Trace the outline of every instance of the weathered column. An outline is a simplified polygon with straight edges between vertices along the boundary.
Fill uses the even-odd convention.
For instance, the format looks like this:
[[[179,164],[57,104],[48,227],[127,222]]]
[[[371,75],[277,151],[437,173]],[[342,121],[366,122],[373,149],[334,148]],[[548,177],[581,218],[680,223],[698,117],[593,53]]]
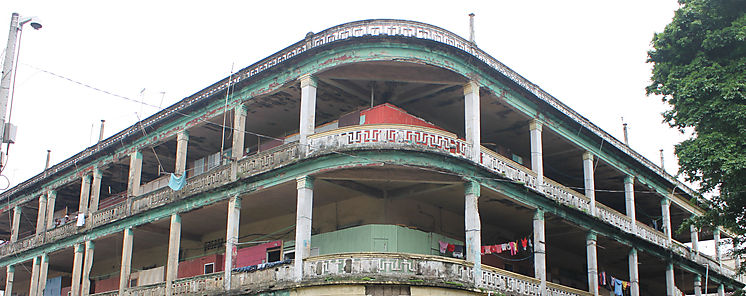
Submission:
[[[90,273],[92,266],[94,258],[94,249],[95,245],[94,241],[90,240],[91,241],[86,241],[85,246],[86,248],[82,275],[81,290],[81,295],[89,295],[90,291]]]
[[[595,193],[594,170],[594,157],[592,153],[587,151],[582,155],[583,160],[584,182],[585,194],[590,200],[590,215],[595,216],[596,207],[595,204]]]
[[[715,248],[715,258],[718,264],[722,267],[721,255],[720,240],[720,230],[716,227],[713,231],[714,240]]]
[[[143,157],[141,152],[137,151],[130,154],[130,159],[128,180],[127,195],[129,197],[138,196],[140,193],[142,162]]]
[[[49,264],[49,259],[48,254],[43,254],[40,259],[41,263],[40,265],[39,276],[37,292],[39,296],[42,296],[44,292],[46,286]]]
[[[82,243],[79,243],[74,245],[74,257],[72,273],[71,294],[73,296],[80,296],[81,273],[84,247]]]
[[[173,295],[172,284],[177,279],[178,271],[178,264],[180,244],[181,234],[181,218],[179,214],[175,213],[171,215],[168,255],[167,261],[166,282],[166,295]]]
[[[232,150],[231,154],[233,159],[239,160],[243,157],[244,153],[244,144],[246,124],[247,112],[247,108],[245,104],[240,104],[234,108],[233,136]]]
[[[81,186],[79,204],[79,214],[83,214],[87,216],[89,203],[90,192],[91,176],[89,175],[84,175],[81,180]]]
[[[471,159],[476,162],[480,162],[481,150],[481,129],[480,124],[481,122],[480,117],[481,113],[480,108],[480,97],[479,92],[480,88],[476,81],[471,81],[464,85],[465,113],[465,134],[466,142],[471,145]]]
[[[46,227],[46,218],[45,220],[47,209],[46,203],[47,199],[46,194],[43,194],[39,196],[38,207],[38,212],[36,228],[36,235],[40,235],[41,233],[45,231]]]
[[[294,277],[295,281],[300,281],[303,276],[303,261],[310,255],[310,251],[313,204],[313,186],[314,180],[312,176],[297,177],[297,199],[296,222],[295,249],[294,272]]]
[[[241,199],[237,194],[231,197],[228,205],[228,209],[226,235],[224,274],[224,290],[229,291],[231,287],[231,273],[237,254],[236,244],[238,243],[241,205]]]
[[[717,294],[719,296],[725,296],[725,291],[724,284],[720,284],[718,287]]]
[[[300,78],[301,88],[300,122],[299,131],[299,142],[301,149],[304,153],[308,151],[308,145],[307,137],[315,133],[315,115],[316,103],[317,83],[317,79],[313,76],[307,74]]]
[[[3,296],[4,295],[13,295],[13,291],[14,277],[15,270],[14,265],[8,265],[6,268],[6,282],[4,292]]]
[[[698,230],[694,225],[690,225],[690,232],[692,247],[692,251],[696,254],[700,253],[699,252],[699,241]]]
[[[629,268],[630,288],[631,296],[640,296],[639,285],[639,277],[638,260],[638,256],[636,248],[631,248],[628,257]]]
[[[633,233],[636,233],[637,224],[636,219],[636,210],[634,188],[634,176],[627,176],[624,181],[625,202],[626,208],[626,214],[630,219],[632,223],[632,229]]]
[[[54,190],[50,190],[47,194],[47,203],[46,224],[46,229],[52,229],[54,226],[54,213],[55,209],[57,192]]]
[[[536,209],[533,219],[534,264],[535,278],[540,279],[540,295],[546,295],[546,257],[545,234],[545,226],[544,213],[542,209]]]
[[[536,173],[537,177],[537,188],[540,189],[543,184],[543,157],[542,134],[542,124],[535,119],[531,121],[529,126],[530,130],[531,161],[531,165],[532,171]]]
[[[125,295],[125,291],[129,286],[129,278],[131,270],[131,265],[133,242],[133,230],[130,226],[123,231],[123,240],[121,258],[120,270],[119,293],[120,296]]]
[[[470,180],[465,183],[465,217],[466,261],[475,264],[473,269],[475,283],[478,287],[481,283],[481,223],[478,206],[478,201],[481,192],[480,183]]]
[[[18,239],[20,223],[21,213],[22,215],[22,210],[21,206],[17,205],[13,207],[13,218],[11,228],[11,234],[10,241],[15,243]]]
[[[674,268],[673,263],[669,262],[668,261],[666,268],[666,284],[667,296],[678,296],[680,295],[675,295],[675,289],[676,291],[674,273]]]
[[[661,201],[661,206],[664,231],[665,234],[667,238],[668,243],[670,246],[672,239],[671,219],[670,212],[670,199],[668,198],[663,198]]]
[[[31,279],[30,280],[29,295],[34,296],[36,296],[38,293],[39,272],[40,268],[40,257],[34,257],[33,260]]]
[[[587,263],[588,277],[589,291],[592,295],[597,296],[599,295],[598,284],[597,256],[597,251],[596,247],[597,243],[597,235],[591,231],[587,233],[586,239]]]
[[[698,274],[696,274],[694,280],[694,290],[695,296],[702,296],[701,286],[702,284],[702,280],[700,275]]]
[[[101,188],[102,177],[102,173],[100,169],[94,168],[92,176],[92,183],[90,195],[89,209],[89,213],[94,213],[98,211],[100,194]],[[93,219],[88,219],[91,220]]]
[[[186,171],[187,157],[187,152],[189,136],[189,132],[185,130],[177,133],[177,143],[175,165],[174,174],[179,176],[183,175]]]

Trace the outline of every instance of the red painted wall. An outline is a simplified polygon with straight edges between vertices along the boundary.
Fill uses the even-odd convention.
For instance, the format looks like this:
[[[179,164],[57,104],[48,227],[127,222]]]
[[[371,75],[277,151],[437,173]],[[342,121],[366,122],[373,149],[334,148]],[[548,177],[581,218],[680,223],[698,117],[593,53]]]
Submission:
[[[67,296],[70,291],[71,291],[71,287],[69,286],[67,287],[65,287],[61,288],[61,295],[63,296]]]
[[[94,293],[98,293],[116,290],[118,290],[119,286],[119,277],[117,276],[113,276],[107,279],[97,280],[92,283],[94,287]],[[62,296],[66,295],[63,292]],[[69,287],[66,289],[70,289]]]
[[[214,272],[223,271],[224,259],[223,254],[213,254],[181,262],[179,262],[177,274],[178,278],[182,278],[191,277],[204,274],[204,264],[214,263]]]
[[[278,247],[282,247],[282,241],[275,241],[267,243],[258,245],[250,247],[243,248],[237,250],[237,254],[236,263],[235,267],[242,267],[266,263],[267,249]]]
[[[391,104],[385,103],[360,112],[360,117],[365,116],[365,120],[364,124],[403,124],[427,127],[443,130],[443,129],[422,119],[407,113],[406,111]]]

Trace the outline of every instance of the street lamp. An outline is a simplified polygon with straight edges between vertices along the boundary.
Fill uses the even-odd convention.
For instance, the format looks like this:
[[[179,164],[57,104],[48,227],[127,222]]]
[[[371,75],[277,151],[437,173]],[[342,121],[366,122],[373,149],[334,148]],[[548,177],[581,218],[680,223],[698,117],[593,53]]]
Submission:
[[[0,137],[2,140],[0,143],[0,172],[2,172],[3,161],[2,156],[2,148],[1,144],[6,142],[5,132],[5,121],[6,111],[14,69],[14,63],[16,59],[16,46],[19,39],[19,34],[22,30],[22,26],[28,23],[34,30],[39,30],[42,26],[38,18],[32,17],[20,19],[20,15],[17,13],[12,13],[11,21],[8,40],[5,57],[2,70],[2,78],[0,81]]]

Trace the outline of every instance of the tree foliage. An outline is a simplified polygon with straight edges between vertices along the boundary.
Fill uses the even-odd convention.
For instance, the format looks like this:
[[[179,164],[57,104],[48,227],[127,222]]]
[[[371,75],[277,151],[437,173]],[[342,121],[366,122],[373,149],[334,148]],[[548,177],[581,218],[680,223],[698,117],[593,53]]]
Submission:
[[[679,0],[680,6],[671,23],[666,26],[663,32],[655,35],[652,41],[654,49],[648,52],[649,62],[654,64],[650,85],[646,89],[648,94],[663,95],[663,100],[672,107],[663,113],[664,121],[674,128],[692,130],[694,135],[676,146],[675,151],[679,159],[680,171],[689,181],[699,183],[703,194],[708,193],[712,195],[710,199],[698,201],[707,209],[707,215],[690,221],[702,226],[720,225],[730,229],[737,235],[737,253],[746,253],[742,245],[746,231],[746,0]]]

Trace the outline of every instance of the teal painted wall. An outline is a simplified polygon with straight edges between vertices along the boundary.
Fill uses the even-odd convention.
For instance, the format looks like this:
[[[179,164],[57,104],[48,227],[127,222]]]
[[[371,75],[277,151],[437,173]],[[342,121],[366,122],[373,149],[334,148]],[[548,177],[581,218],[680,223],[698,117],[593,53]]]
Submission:
[[[336,231],[314,235],[311,237],[311,248],[319,248],[319,255],[354,252],[393,252],[410,253],[432,255],[439,255],[439,241],[463,245],[462,241],[457,240],[435,233],[425,232],[418,230],[396,225],[386,225],[373,224],[354,227]]]

